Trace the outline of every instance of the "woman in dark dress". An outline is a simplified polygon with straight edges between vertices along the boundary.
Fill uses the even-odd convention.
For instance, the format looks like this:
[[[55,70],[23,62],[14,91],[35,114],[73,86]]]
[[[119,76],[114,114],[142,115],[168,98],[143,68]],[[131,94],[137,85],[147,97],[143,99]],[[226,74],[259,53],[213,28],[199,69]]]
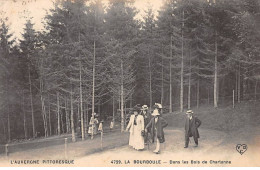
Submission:
[[[151,128],[151,133],[152,141],[153,143],[155,139],[156,141],[156,148],[153,152],[157,154],[160,153],[160,143],[164,143],[165,141],[163,128],[165,128],[168,124],[165,119],[162,118],[158,110],[158,106],[156,105],[154,110],[152,114],[153,117],[147,125],[145,129],[146,133],[148,128]]]

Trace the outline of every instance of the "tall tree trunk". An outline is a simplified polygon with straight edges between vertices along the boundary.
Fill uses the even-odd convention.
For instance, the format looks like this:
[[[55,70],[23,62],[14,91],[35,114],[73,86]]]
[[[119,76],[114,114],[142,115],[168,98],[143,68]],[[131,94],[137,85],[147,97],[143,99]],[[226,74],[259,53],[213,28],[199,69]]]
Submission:
[[[43,121],[44,125],[44,129],[45,137],[49,136],[48,135],[47,122],[46,114],[45,103],[45,101],[43,96],[41,93],[41,100],[42,114]]]
[[[190,50],[189,52],[189,56],[190,60],[189,67],[189,75],[188,90],[188,109],[192,108],[191,107],[191,61]]]
[[[200,82],[198,78],[197,85],[197,108],[199,108],[200,98],[199,99],[200,95]]]
[[[131,92],[130,99],[130,108],[132,108],[133,100],[132,94],[133,95]]]
[[[9,106],[10,102],[9,87],[9,79],[7,78],[7,74],[5,74],[5,81],[6,79],[5,84],[6,90],[4,92],[7,99],[7,105],[6,103],[7,109],[7,134],[6,132],[5,123],[3,122],[4,129],[5,141],[7,141],[8,144],[10,141],[10,120],[9,118],[10,110]],[[2,119],[1,119],[2,121],[4,120]],[[8,134],[8,138],[7,136]]]
[[[10,120],[10,112],[8,108],[8,143],[12,142],[11,141],[11,133]],[[9,106],[8,105],[8,107],[9,107]]]
[[[238,94],[238,74],[236,69],[235,75],[235,79],[236,77],[235,82],[235,100],[237,100]]]
[[[82,69],[81,56],[80,58],[80,62],[79,60],[80,64],[79,62],[80,68],[80,79],[79,84],[80,82],[79,89],[80,90],[79,92],[80,94],[79,93],[80,97],[80,109],[81,125],[81,129],[82,141],[85,140],[84,125],[84,119],[83,110],[83,106],[82,91]]]
[[[59,92],[57,92],[57,120],[58,126],[57,127],[58,135],[62,134],[61,133],[60,124],[60,109],[59,96]]]
[[[217,80],[217,102],[219,105],[219,99],[220,89],[220,85],[221,79],[219,77]],[[217,75],[219,75],[218,73]]]
[[[121,132],[125,131],[124,130],[124,121],[125,123],[124,118],[124,92],[123,94],[124,87],[123,82],[124,84],[123,79],[123,60],[121,57],[121,91],[120,95],[121,103],[120,101],[121,105]]]
[[[162,61],[161,74],[161,104],[163,105],[164,91],[164,73],[163,62],[163,58],[162,56]],[[163,55],[163,50],[162,53]],[[152,107],[151,105],[150,107]]]
[[[214,107],[216,108],[218,107],[217,98],[217,87],[218,77],[217,79],[218,74],[217,59],[218,49],[217,45],[218,47],[217,40],[217,33],[215,33],[215,57],[214,66],[215,64],[214,69]]]
[[[87,107],[86,111],[87,115],[86,118],[87,126],[88,128],[89,122],[89,108],[87,103],[86,107]]]
[[[149,56],[148,60],[150,61],[148,61],[149,65],[148,63],[149,67],[149,103],[151,108],[152,104],[152,76],[151,63],[151,59],[150,54],[148,51],[148,56]]]
[[[96,60],[95,62],[96,58],[96,41],[94,37],[93,52],[93,66],[92,81],[92,116],[94,119],[95,105],[95,70]],[[91,139],[93,139],[94,135],[94,123],[92,126],[92,130]]]
[[[83,106],[82,88],[82,67],[81,54],[79,54],[79,58],[80,58],[79,62],[80,70],[80,82],[79,87],[80,85],[79,89],[80,87],[79,91],[80,90],[79,94],[80,96],[80,115],[81,125],[81,129],[82,141],[85,140],[85,134],[84,121]],[[81,34],[80,29],[79,27],[78,37],[78,41],[80,44],[81,40]],[[78,15],[78,20],[80,26],[80,15]],[[79,6],[79,12],[81,7],[82,6]]]
[[[101,115],[101,99],[99,99],[98,104],[98,113],[100,117]]]
[[[241,99],[241,66],[240,59],[239,57],[239,62],[238,75],[238,103],[240,103]]]
[[[190,48],[189,50],[189,56],[190,64],[190,68],[189,72],[190,70],[189,77],[189,81],[188,94],[188,108],[189,110],[191,106],[190,102],[191,94],[191,59]]]
[[[249,73],[249,67],[247,66],[245,67],[243,67],[243,71],[244,69],[243,74],[242,84],[243,88],[242,93],[242,98],[243,100],[247,98],[248,100],[250,96],[247,96],[246,93],[248,92],[249,82],[248,77],[250,76]],[[249,62],[249,58],[248,58],[249,56],[246,57],[246,61],[247,63]]]
[[[112,119],[114,125],[115,122],[115,97],[113,93],[113,118]],[[131,106],[130,105],[130,107],[131,107]]]
[[[63,122],[64,118],[63,117],[64,115],[62,111],[60,114],[61,119],[60,117],[60,119],[61,123],[60,121],[61,124],[61,128],[62,134],[65,133],[64,126],[64,120]]]
[[[70,124],[69,115],[68,106],[67,99],[65,96],[65,110],[66,118],[65,116],[66,120],[66,133],[69,133],[70,131]]]
[[[33,137],[34,139],[36,136],[36,131],[35,127],[34,114],[33,100],[32,93],[32,85],[31,80],[30,69],[30,65],[28,64],[29,79],[29,83],[30,95],[30,103],[31,107],[32,119],[32,123]]]
[[[76,140],[75,132],[74,121],[74,117],[73,102],[73,95],[72,86],[71,84],[70,98],[70,102],[71,116],[70,114],[71,118],[70,121],[71,119],[71,126],[72,138],[72,142],[75,142]]]
[[[84,125],[85,129],[84,130],[85,134],[87,134],[87,110],[86,103],[84,103]]]
[[[182,36],[182,46],[181,61],[181,80],[180,95],[180,112],[183,112],[183,89],[184,91],[183,87],[184,89],[183,85],[184,87],[183,82],[183,78],[184,74],[183,76],[184,72],[183,74],[184,70],[184,55],[183,57],[184,53],[184,37],[183,39],[184,35],[183,36],[184,32],[183,34],[184,24],[184,9],[182,12],[183,21],[182,24],[182,28],[181,32]]]
[[[77,128],[80,128],[81,127],[80,120],[80,102],[78,99],[77,104]],[[81,132],[82,131],[78,132],[81,133]]]
[[[119,101],[118,104],[118,108],[121,112],[121,92],[118,97],[119,97],[118,100]],[[120,85],[119,92],[121,91],[121,87]]]
[[[23,118],[24,132],[24,136],[26,140],[28,138],[27,129],[27,121],[25,109],[24,93],[24,92],[23,90],[22,93],[22,106]]]
[[[51,108],[49,95],[48,93],[48,103],[49,107],[48,105],[49,109],[49,117],[48,115],[49,119],[49,135],[51,136],[52,135],[52,131],[51,118]]]
[[[124,109],[125,107],[124,111],[124,115],[128,114],[126,112],[126,110],[127,106],[125,105],[127,105],[125,101]],[[126,125],[126,121],[124,121],[124,127],[128,126]]]
[[[169,81],[170,85],[169,83],[170,87],[170,88],[169,92],[170,90],[169,95],[169,112],[172,113],[172,37],[171,35],[171,40],[170,55],[170,71],[169,69],[170,75],[169,74],[170,78],[170,83]]]
[[[44,89],[43,84],[43,75],[41,65],[40,68],[40,75],[41,73],[40,78],[40,90],[41,106],[41,112],[43,120],[44,128],[44,132],[46,138],[48,135],[47,120],[46,113],[45,104],[45,100],[43,94],[43,87]]]

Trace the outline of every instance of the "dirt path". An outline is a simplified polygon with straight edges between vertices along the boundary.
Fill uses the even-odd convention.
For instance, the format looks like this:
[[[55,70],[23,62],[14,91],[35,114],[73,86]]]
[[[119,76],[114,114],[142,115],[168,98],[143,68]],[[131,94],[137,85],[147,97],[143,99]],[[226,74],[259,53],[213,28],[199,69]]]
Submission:
[[[35,149],[14,153],[10,155],[9,160],[2,158],[0,166],[22,166],[20,165],[11,165],[10,160],[32,159],[34,160],[53,159],[51,160],[60,159],[67,159],[74,160],[74,165],[48,164],[40,164],[40,166],[119,166],[169,166],[173,167],[178,166],[260,166],[259,160],[260,156],[260,147],[259,143],[260,139],[259,135],[260,129],[248,129],[245,131],[239,131],[236,133],[229,134],[214,130],[204,129],[200,129],[199,147],[194,147],[194,142],[191,137],[191,145],[187,149],[183,148],[184,144],[184,133],[183,129],[170,127],[165,129],[165,134],[166,142],[162,146],[162,153],[157,155],[151,152],[156,148],[153,143],[148,150],[147,146],[144,151],[136,151],[128,146],[128,141],[129,133],[120,133],[120,132],[109,134],[109,133],[104,136],[103,150],[100,149],[100,139],[98,135],[94,140],[82,141],[68,144],[68,157],[64,157],[64,145],[51,146],[43,148]],[[235,149],[237,144],[248,144],[248,150],[241,156]],[[133,160],[138,160],[142,161],[149,160],[160,160],[161,164],[150,164],[149,161],[144,164],[135,164]],[[217,161],[231,161],[231,163],[226,163],[222,164]],[[195,165],[191,163],[192,160],[197,161]],[[124,163],[129,160],[131,164],[126,164]],[[250,134],[246,132],[253,131],[254,133]],[[207,161],[207,164],[203,164],[202,161]],[[188,164],[184,164],[183,160],[188,162]],[[122,164],[114,164],[119,163],[118,160],[122,162]],[[210,162],[211,160],[216,161],[215,163]],[[252,140],[250,138],[254,136]],[[111,163],[114,159],[115,161]]]
[[[230,140],[228,134],[218,131],[212,130],[200,129],[201,137],[199,141],[199,147],[194,147],[194,142],[191,137],[191,143],[188,149],[183,148],[184,144],[184,133],[182,129],[170,129],[165,131],[166,142],[162,146],[162,150],[161,154],[157,154],[151,153],[155,147],[153,144],[150,149],[147,148],[143,151],[137,151],[127,146],[106,151],[107,152],[98,153],[84,157],[80,159],[76,160],[77,164],[82,165],[95,166],[99,165],[100,166],[166,166],[260,166],[259,160],[260,156],[260,145],[256,146],[257,139],[248,144],[248,150],[242,156],[237,152],[235,148],[238,143]],[[134,160],[161,160],[161,164],[134,164]],[[231,161],[231,163],[226,163],[222,164],[217,162],[218,163],[210,163],[211,160],[216,161]],[[114,163],[111,163],[112,160],[121,160],[122,164],[113,164],[119,161],[114,161]],[[131,164],[124,164],[124,160],[129,160]],[[197,161],[197,164],[191,164],[191,160]],[[188,161],[188,164],[183,164],[182,160],[183,161]],[[207,164],[202,164],[203,160],[207,161]],[[176,160],[175,164],[172,163]],[[180,164],[177,164],[179,160]]]

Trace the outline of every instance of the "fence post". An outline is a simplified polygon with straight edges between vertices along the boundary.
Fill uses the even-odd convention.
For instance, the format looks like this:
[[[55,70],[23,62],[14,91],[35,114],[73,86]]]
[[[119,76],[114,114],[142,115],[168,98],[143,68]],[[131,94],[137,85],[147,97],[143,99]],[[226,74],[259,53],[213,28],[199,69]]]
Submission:
[[[235,94],[233,89],[233,109],[235,106]]]
[[[67,158],[67,138],[65,138],[65,158]]]
[[[6,156],[7,158],[9,156],[9,152],[8,147],[10,145],[6,144],[5,146],[5,150]]]

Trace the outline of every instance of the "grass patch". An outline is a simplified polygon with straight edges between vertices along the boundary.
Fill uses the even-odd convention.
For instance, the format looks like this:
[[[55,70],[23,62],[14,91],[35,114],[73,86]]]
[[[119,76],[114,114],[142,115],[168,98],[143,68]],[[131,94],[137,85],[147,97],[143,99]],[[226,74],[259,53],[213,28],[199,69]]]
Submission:
[[[201,128],[206,128],[223,131],[227,132],[231,132],[237,130],[246,126],[256,126],[260,124],[260,103],[258,100],[257,102],[253,101],[248,101],[246,102],[241,102],[239,105],[238,103],[234,109],[232,106],[225,106],[217,108],[213,108],[212,106],[201,106],[199,109],[195,108],[193,109],[194,113],[194,115],[198,117],[202,122]],[[163,116],[168,122],[170,127],[173,127],[184,128],[185,118],[186,115],[184,111],[184,113],[174,112],[175,113],[170,113],[166,114]]]

